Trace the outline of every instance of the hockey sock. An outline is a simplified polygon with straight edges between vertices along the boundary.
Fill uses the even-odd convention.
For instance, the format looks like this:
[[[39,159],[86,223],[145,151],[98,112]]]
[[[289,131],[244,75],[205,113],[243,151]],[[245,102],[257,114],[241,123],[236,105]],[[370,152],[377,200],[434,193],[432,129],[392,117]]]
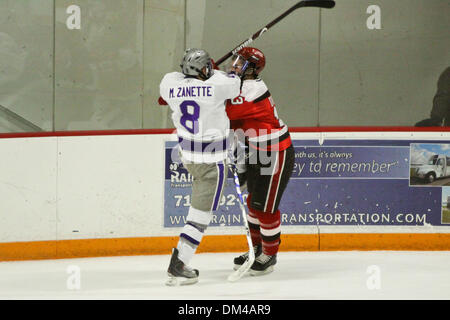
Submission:
[[[195,253],[197,248],[201,241],[205,230],[206,230],[206,226],[198,224],[197,223],[188,221],[180,234],[180,238],[178,243],[177,248],[179,252],[179,258],[185,265],[189,265],[190,262]]]
[[[267,255],[274,255],[278,253],[280,241],[281,229],[280,211],[278,209],[275,213],[265,212],[258,212],[258,217],[260,224],[262,244],[263,253]]]
[[[187,222],[180,234],[180,238],[178,243],[177,248],[179,252],[179,259],[186,265],[188,265],[195,253],[197,248],[201,241],[204,233],[208,226],[212,218],[212,213],[210,212],[199,210],[191,206],[189,210],[187,218]]]
[[[250,204],[250,200],[251,196],[249,193],[247,200],[247,204],[249,211],[247,218],[250,231],[251,239],[254,246],[257,245],[261,244],[261,240],[260,223],[258,219],[258,216],[257,211],[252,209]]]

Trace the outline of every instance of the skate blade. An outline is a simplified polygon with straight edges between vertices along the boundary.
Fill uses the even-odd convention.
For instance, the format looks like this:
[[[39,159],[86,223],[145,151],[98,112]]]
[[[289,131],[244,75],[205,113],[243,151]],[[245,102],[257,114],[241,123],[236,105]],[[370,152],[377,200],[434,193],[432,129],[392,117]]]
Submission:
[[[198,278],[189,278],[179,277],[169,276],[168,280],[166,281],[166,285],[169,286],[180,286],[194,284],[198,282]]]
[[[260,276],[268,274],[272,272],[273,272],[274,268],[274,266],[269,266],[266,270],[260,271],[250,269],[249,273],[250,273],[251,276]]]

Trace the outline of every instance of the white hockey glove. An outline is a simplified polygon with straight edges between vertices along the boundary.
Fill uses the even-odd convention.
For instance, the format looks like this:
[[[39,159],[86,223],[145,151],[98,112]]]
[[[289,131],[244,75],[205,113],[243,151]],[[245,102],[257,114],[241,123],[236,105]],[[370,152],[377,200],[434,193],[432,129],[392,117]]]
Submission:
[[[236,168],[238,175],[239,183],[242,191],[246,189],[247,175],[246,154],[247,152],[245,144],[236,139],[235,138],[233,145],[233,150],[232,154],[233,154],[232,160]]]

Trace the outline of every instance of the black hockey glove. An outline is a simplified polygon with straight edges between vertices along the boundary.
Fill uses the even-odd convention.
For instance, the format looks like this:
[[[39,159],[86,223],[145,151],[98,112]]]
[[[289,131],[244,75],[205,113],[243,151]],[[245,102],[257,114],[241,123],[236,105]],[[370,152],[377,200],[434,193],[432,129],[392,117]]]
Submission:
[[[239,184],[240,184],[241,189],[245,188],[246,187],[247,179],[247,172],[241,172],[243,173],[238,173]]]

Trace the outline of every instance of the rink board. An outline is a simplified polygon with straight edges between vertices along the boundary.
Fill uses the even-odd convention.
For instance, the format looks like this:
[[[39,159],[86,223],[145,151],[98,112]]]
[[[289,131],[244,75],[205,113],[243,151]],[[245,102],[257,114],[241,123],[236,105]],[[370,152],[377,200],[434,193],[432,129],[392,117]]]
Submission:
[[[0,134],[0,150],[3,165],[0,174],[0,260],[12,260],[146,254],[167,254],[176,243],[189,206],[190,182],[182,167],[176,165],[168,155],[176,143],[176,135],[170,130],[122,130],[124,131],[71,132],[31,134]],[[435,150],[445,153],[450,140],[450,132],[444,128],[418,131],[413,128],[306,128],[291,130],[296,154],[296,165],[281,205],[282,217],[282,243],[280,250],[290,251],[319,250],[450,250],[450,222],[444,212],[449,186],[411,182],[410,176],[412,160]],[[243,251],[246,246],[239,209],[233,186],[230,182],[225,191],[221,209],[216,214],[198,251],[203,252]]]

